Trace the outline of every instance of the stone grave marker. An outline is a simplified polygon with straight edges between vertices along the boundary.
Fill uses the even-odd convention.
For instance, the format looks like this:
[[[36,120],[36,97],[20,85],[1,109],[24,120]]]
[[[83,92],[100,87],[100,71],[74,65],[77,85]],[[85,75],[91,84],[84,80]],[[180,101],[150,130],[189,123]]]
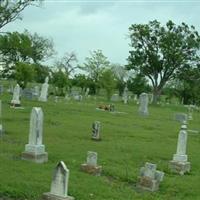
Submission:
[[[149,99],[148,94],[144,93],[142,93],[141,95],[140,93],[139,102],[139,114],[143,116],[148,116],[149,115],[148,108],[148,103]]]
[[[175,120],[181,123],[189,121],[188,120],[188,118],[187,114],[183,113],[175,113],[175,117],[174,115]]]
[[[158,190],[159,188],[160,182],[163,181],[164,173],[155,169],[157,168],[156,164],[154,164],[146,162],[144,168],[143,166],[140,170],[140,174],[138,178],[137,187],[137,188],[141,190],[153,192]]]
[[[51,184],[50,192],[46,193],[43,194],[43,199],[46,200],[74,200],[74,197],[68,195],[68,189],[69,173],[69,169],[68,169],[63,161],[60,161],[57,165],[54,172]]]
[[[20,88],[19,84],[16,84],[16,85],[13,92],[13,96],[11,101],[11,105],[15,107],[17,107],[21,106],[20,97]]]
[[[113,94],[111,98],[111,102],[112,101],[116,102],[120,100],[120,98],[118,94]]]
[[[92,139],[97,141],[101,140],[100,133],[100,127],[101,125],[99,121],[95,121],[92,125]]]
[[[181,129],[178,136],[177,149],[176,153],[175,155],[174,153],[173,160],[169,162],[169,167],[173,173],[174,172],[177,173],[181,175],[184,175],[184,173],[189,172],[191,167],[190,162],[188,162],[188,156],[186,155],[187,141],[187,128],[186,124],[183,124],[181,127]]]
[[[87,154],[87,162],[81,165],[81,171],[83,171],[90,174],[99,176],[100,175],[102,170],[102,166],[98,166],[97,163],[97,158],[98,154],[96,152],[88,151]]]
[[[127,104],[128,102],[128,90],[127,85],[124,89],[123,94],[123,98],[124,104]]]
[[[29,139],[29,143],[25,145],[25,152],[22,153],[22,159],[27,160],[29,160],[38,163],[43,163],[48,161],[48,155],[46,151],[45,153],[45,144],[44,146],[42,142],[43,138],[43,113],[41,108],[39,107],[33,107],[31,114],[30,121]]]
[[[48,91],[49,84],[48,83],[49,79],[47,76],[45,79],[45,83],[42,84],[42,86],[40,96],[38,100],[42,102],[46,102],[47,101]]]

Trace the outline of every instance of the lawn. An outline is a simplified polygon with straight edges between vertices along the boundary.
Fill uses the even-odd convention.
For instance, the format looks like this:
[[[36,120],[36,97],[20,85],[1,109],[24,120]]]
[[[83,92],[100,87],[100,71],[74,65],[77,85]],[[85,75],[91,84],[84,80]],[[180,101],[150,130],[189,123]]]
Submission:
[[[126,113],[116,114],[112,114],[108,112],[97,111],[95,108],[102,100],[89,100],[81,102],[69,101],[69,102],[62,100],[56,104],[51,97],[47,103],[22,99],[23,109],[13,109],[9,107],[9,103],[12,97],[8,94],[4,94],[0,97],[3,103],[3,116],[2,123],[6,132],[4,136],[0,138],[0,196],[5,196],[17,199],[39,200],[42,194],[49,191],[53,171],[58,161],[63,160],[70,170],[69,185],[69,194],[77,200],[173,200],[200,200],[200,135],[192,133],[188,134],[188,157],[192,167],[191,173],[183,176],[171,174],[168,168],[168,163],[172,158],[176,150],[177,139],[181,124],[173,120],[173,116],[175,112],[186,112],[184,107],[172,105],[162,106],[149,106],[150,116],[145,118],[138,115],[137,110],[139,106],[132,103],[126,106],[122,103],[115,103],[116,110]],[[38,107],[42,107],[44,114],[44,143],[49,156],[49,161],[43,165],[21,160],[20,155],[28,141],[30,113],[33,106]],[[147,162],[156,163],[158,169],[165,172],[164,181],[161,183],[159,192],[155,193],[139,193],[135,191],[135,187],[139,170]],[[92,176],[80,171],[80,165],[85,162],[87,151],[96,151],[98,154],[98,164],[103,166],[103,171],[102,176],[98,177]],[[96,120],[101,122],[102,141],[98,142],[91,140],[91,129],[92,123]],[[200,118],[200,113],[195,112],[193,115],[194,120],[188,124],[188,129],[199,130]]]

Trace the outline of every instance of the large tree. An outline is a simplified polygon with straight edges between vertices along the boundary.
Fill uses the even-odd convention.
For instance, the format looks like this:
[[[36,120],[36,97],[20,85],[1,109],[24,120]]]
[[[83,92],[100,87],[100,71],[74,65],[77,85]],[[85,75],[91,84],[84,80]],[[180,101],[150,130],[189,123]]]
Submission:
[[[83,66],[84,67],[79,67],[83,70],[88,73],[89,78],[93,80],[95,87],[94,86],[95,93],[98,93],[98,89],[100,88],[100,78],[104,70],[109,67],[110,63],[107,58],[108,57],[104,56],[101,50],[95,50],[97,51],[93,51],[90,53],[90,57],[86,57],[85,62]]]
[[[38,4],[42,1],[38,0],[18,0],[14,1],[8,0],[0,0],[0,29],[7,24],[11,22],[16,20],[17,19],[21,19],[20,14],[27,6],[32,5],[40,5]]]
[[[199,59],[198,52],[200,48],[200,37],[198,33],[193,26],[189,26],[183,22],[180,26],[175,24],[171,21],[168,21],[165,26],[161,26],[161,25],[158,21],[154,20],[146,24],[135,24],[130,26],[129,31],[131,42],[130,47],[131,45],[132,49],[128,58],[128,70],[133,69],[149,78],[153,86],[154,102],[155,104],[157,101],[157,99],[161,93],[162,89],[169,80],[173,79],[175,74],[186,66],[194,66],[198,63]]]

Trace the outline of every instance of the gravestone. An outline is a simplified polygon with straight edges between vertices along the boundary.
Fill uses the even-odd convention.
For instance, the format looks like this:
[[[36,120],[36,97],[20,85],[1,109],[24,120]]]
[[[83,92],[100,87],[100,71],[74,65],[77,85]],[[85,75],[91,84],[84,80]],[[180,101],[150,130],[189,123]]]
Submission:
[[[70,196],[68,196],[68,187],[69,173],[69,169],[68,169],[63,161],[60,161],[57,165],[54,172],[51,184],[50,192],[46,193],[43,194],[43,199],[46,200],[74,200],[74,197]]]
[[[13,92],[13,96],[11,101],[11,105],[15,107],[17,107],[21,106],[20,99],[19,100],[20,96],[20,88],[19,84],[16,84],[16,85]]]
[[[180,122],[181,123],[185,122],[186,121],[187,122],[188,121],[188,117],[187,114],[183,113],[175,113],[175,117],[174,117],[176,121]]]
[[[42,86],[40,96],[38,100],[42,102],[46,102],[47,101],[48,91],[49,84],[48,83],[49,79],[47,76],[45,79],[45,83],[42,84]]]
[[[83,99],[82,95],[75,95],[73,96],[74,100],[78,101],[82,101],[82,97]]]
[[[153,94],[151,93],[148,94],[149,98],[149,103],[151,104],[153,101]]]
[[[177,149],[176,153],[175,155],[174,153],[173,160],[169,162],[169,167],[173,173],[174,172],[177,173],[181,175],[184,175],[184,173],[189,172],[191,167],[190,162],[188,162],[188,156],[186,155],[187,141],[187,128],[186,124],[183,124],[181,127],[181,129],[178,136]]]
[[[139,102],[139,114],[143,116],[148,116],[149,115],[148,108],[148,101],[149,99],[148,94],[144,93],[142,93],[141,95],[140,93]]]
[[[54,102],[57,103],[58,101],[58,96],[55,96],[54,98]]]
[[[0,85],[0,94],[3,94],[4,90],[4,89],[3,85]]]
[[[22,159],[27,160],[29,160],[38,163],[43,163],[48,161],[48,155],[46,151],[45,153],[45,145],[42,144],[43,136],[43,113],[41,108],[39,107],[33,107],[31,114],[30,121],[29,139],[29,143],[25,145],[25,152],[22,153]]]
[[[0,99],[0,136],[4,135],[3,134],[3,130],[2,119],[2,101]]]
[[[98,154],[96,152],[88,151],[87,154],[87,159],[86,163],[82,164],[81,167],[81,171],[83,171],[90,174],[99,176],[100,175],[102,170],[102,166],[98,166],[97,163],[97,158]]]
[[[87,88],[85,93],[85,97],[88,97],[90,90],[91,89]]]
[[[110,104],[109,109],[110,112],[115,112],[115,105],[114,104]]]
[[[112,101],[116,102],[120,100],[120,98],[118,94],[113,94],[111,98],[111,102]]]
[[[127,104],[128,102],[128,90],[127,86],[124,88],[123,97],[124,104]]]
[[[188,105],[187,109],[188,107],[188,120],[193,120],[193,117],[194,105]]]
[[[157,168],[156,164],[154,164],[146,162],[144,168],[143,166],[140,170],[139,178],[138,176],[137,188],[141,190],[153,192],[158,190],[159,188],[160,182],[163,181],[164,173],[155,169]]]
[[[38,98],[40,94],[39,86],[35,86],[33,89],[32,95],[34,96],[32,97]]]
[[[92,140],[96,140],[97,141],[101,140],[100,133],[100,125],[101,125],[99,121],[95,121],[92,125]]]
[[[28,99],[31,100],[33,99],[33,91],[30,89],[25,88],[23,91],[23,96]]]

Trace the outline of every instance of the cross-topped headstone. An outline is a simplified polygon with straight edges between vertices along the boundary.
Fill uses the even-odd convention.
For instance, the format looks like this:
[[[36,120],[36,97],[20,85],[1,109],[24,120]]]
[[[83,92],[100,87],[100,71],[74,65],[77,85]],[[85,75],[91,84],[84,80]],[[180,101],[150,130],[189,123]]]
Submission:
[[[190,171],[190,162],[188,162],[188,156],[186,155],[187,143],[187,127],[185,122],[181,127],[181,129],[178,136],[177,149],[176,154],[174,154],[173,159],[173,160],[169,162],[169,166],[171,170],[172,171],[181,175],[183,175],[185,173]]]
[[[98,140],[96,141],[101,140],[100,133],[100,125],[101,125],[99,121],[95,121],[92,125],[92,139],[94,140]]]
[[[31,114],[30,124],[29,137],[29,143],[25,145],[25,152],[22,153],[22,159],[29,160],[39,163],[47,162],[48,158],[48,154],[45,151],[45,145],[42,144],[43,136],[43,113],[41,108],[39,107],[33,107]]]
[[[46,200],[74,200],[74,197],[68,196],[68,189],[69,173],[69,169],[68,169],[63,161],[60,161],[57,165],[54,172],[52,180],[50,192],[48,193],[44,193],[43,195],[43,199]]]
[[[146,162],[144,168],[143,166],[140,170],[140,173],[137,185],[138,188],[142,190],[145,190],[153,192],[158,190],[159,189],[159,185],[162,180],[163,182],[164,173],[155,169],[157,168],[156,164],[154,164]]]

